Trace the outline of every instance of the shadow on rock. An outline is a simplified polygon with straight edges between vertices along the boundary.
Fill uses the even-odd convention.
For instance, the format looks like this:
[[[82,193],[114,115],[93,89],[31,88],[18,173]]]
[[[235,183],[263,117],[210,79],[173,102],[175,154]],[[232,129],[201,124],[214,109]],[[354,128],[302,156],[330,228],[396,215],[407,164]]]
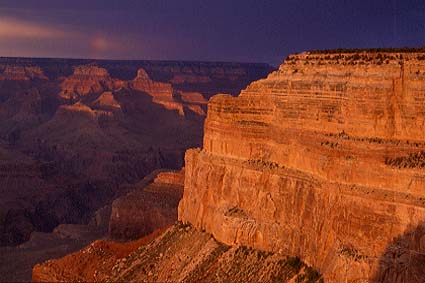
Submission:
[[[425,283],[425,222],[421,222],[416,228],[407,230],[404,234],[394,239],[394,241],[389,244],[379,261],[376,273],[370,282],[389,283]]]

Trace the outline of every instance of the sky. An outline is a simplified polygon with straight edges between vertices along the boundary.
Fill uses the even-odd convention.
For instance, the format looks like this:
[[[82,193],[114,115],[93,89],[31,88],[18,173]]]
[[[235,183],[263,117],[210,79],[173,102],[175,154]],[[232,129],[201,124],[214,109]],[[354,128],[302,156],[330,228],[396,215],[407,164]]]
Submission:
[[[211,61],[265,62],[275,65],[280,64],[288,54],[314,49],[425,46],[425,0],[234,0],[0,0],[0,56],[112,59],[198,60]]]

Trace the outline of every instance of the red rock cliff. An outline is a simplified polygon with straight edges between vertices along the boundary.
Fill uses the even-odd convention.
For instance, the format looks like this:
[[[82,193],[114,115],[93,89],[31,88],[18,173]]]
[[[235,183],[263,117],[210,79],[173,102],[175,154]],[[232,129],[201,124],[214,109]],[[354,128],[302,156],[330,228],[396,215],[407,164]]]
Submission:
[[[312,52],[291,56],[268,78],[253,83],[236,98],[226,95],[217,95],[210,100],[205,124],[204,145],[203,150],[189,150],[186,154],[186,171],[184,195],[179,207],[179,218],[213,234],[216,239],[230,245],[241,244],[256,248],[298,256],[321,271],[328,282],[424,282],[425,229],[423,225],[425,218],[425,106],[424,102],[425,80],[425,55],[421,53],[343,53],[317,54]]]
[[[61,85],[62,93],[61,91],[60,96],[66,98],[83,96],[95,93],[99,93],[108,90],[113,89],[114,83],[106,69],[93,65],[83,65],[74,67],[74,73],[63,81]]]

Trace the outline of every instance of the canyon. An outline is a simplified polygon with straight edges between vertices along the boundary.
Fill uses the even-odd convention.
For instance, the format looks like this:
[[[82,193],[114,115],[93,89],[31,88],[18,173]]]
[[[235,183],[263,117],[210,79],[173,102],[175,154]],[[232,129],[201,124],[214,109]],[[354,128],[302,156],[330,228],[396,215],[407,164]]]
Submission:
[[[138,192],[133,191],[113,203],[109,231],[117,238],[140,239],[126,244],[103,258],[110,268],[102,269],[100,263],[78,272],[65,273],[70,268],[76,268],[70,256],[82,262],[115,244],[98,242],[75,254],[38,265],[33,269],[33,280],[46,282],[50,280],[84,280],[96,278],[103,282],[143,282],[174,281],[181,282],[214,281],[314,282],[381,283],[398,282],[421,283],[425,281],[425,138],[423,129],[425,125],[425,52],[421,49],[374,49],[313,51],[290,55],[276,71],[252,83],[237,96],[230,94],[218,94],[209,99],[203,133],[203,146],[186,150],[184,170],[158,173]],[[157,227],[146,221],[159,212],[168,221],[158,221]],[[179,222],[167,229],[176,216]],[[142,237],[153,232],[148,242]],[[90,277],[77,277],[83,273]],[[161,210],[171,202],[172,206]]]
[[[117,254],[104,256],[110,269],[102,269],[100,264],[82,271],[87,277],[78,277],[80,273],[63,273],[68,268],[75,268],[75,261],[70,263],[65,258],[47,262],[34,268],[33,280],[46,282],[50,280],[86,280],[96,278],[103,282],[158,282],[162,281],[195,282],[206,280],[214,282],[262,281],[267,282],[357,282],[380,283],[398,282],[421,283],[425,281],[425,172],[424,100],[425,86],[425,52],[418,50],[373,49],[369,50],[343,50],[311,51],[289,56],[280,67],[265,78],[252,83],[236,97],[228,94],[218,94],[210,99],[204,127],[203,147],[186,150],[184,171],[165,173],[162,179],[181,187],[184,179],[183,195],[178,207],[178,222],[148,243],[135,244],[133,250],[118,258]],[[128,223],[145,216],[129,205]],[[83,262],[91,257],[82,250],[72,256]],[[97,255],[99,242],[85,248]],[[117,202],[115,213],[127,210]],[[124,221],[120,231],[131,225]],[[155,203],[160,204],[164,199],[156,199]]]
[[[425,282],[425,248],[425,177],[424,166],[425,136],[424,132],[425,112],[424,100],[425,88],[425,53],[421,50],[344,50],[307,52],[289,56],[280,67],[266,78],[252,83],[237,98],[224,94],[216,95],[209,101],[202,149],[192,149],[186,152],[184,194],[179,206],[179,220],[211,234],[218,241],[231,246],[241,245],[261,250],[297,256],[320,271],[326,282]]]
[[[202,125],[206,109],[206,102],[212,94],[224,89],[234,93],[244,87],[250,81],[266,75],[272,69],[267,65],[255,64],[143,61],[112,61],[49,59],[0,58],[0,150],[2,154],[0,180],[2,197],[0,245],[11,245],[21,243],[28,239],[31,231],[36,230],[44,231],[53,229],[56,225],[89,217],[83,207],[92,212],[101,207],[107,199],[113,199],[119,189],[120,184],[137,182],[154,170],[160,168],[181,168],[185,149],[201,144],[202,137]]]
[[[31,258],[32,254],[37,254],[37,262],[64,255],[83,247],[93,240],[108,235],[109,215],[113,201],[138,188],[138,184],[153,171],[160,168],[179,169],[183,166],[184,151],[188,148],[202,144],[202,127],[206,112],[206,103],[212,95],[224,91],[235,95],[249,83],[267,75],[273,68],[266,64],[160,61],[120,61],[65,59],[9,58],[1,57],[0,63],[0,191],[2,195],[0,214],[0,247],[3,254],[14,255],[18,250],[22,252],[24,261],[34,262]],[[2,280],[14,281],[13,273],[5,264],[2,268]],[[63,238],[78,233],[76,241],[68,246]],[[28,281],[31,275],[31,269],[25,269],[25,274],[19,280]],[[47,249],[46,255],[36,248],[34,242]],[[55,249],[49,243],[63,247]],[[8,263],[5,257],[1,262]]]

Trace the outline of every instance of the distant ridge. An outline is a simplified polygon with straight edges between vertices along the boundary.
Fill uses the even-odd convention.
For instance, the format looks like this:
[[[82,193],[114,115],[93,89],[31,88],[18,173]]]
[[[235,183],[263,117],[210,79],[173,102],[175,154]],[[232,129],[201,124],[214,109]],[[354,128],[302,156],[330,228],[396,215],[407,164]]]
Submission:
[[[252,77],[249,81],[255,80],[258,73],[267,73],[272,72],[275,68],[266,63],[251,63],[229,62],[200,61],[156,60],[120,60],[98,59],[49,58],[12,57],[0,57],[0,66],[6,64],[12,64],[20,66],[40,66],[50,78],[56,78],[62,76],[68,76],[72,74],[75,66],[91,64],[95,64],[108,70],[112,76],[124,80],[128,80],[133,79],[139,69],[143,68],[149,72],[158,73],[164,73],[163,69],[165,66],[168,70],[171,68],[180,68],[187,67],[200,70],[203,66],[211,71],[216,67],[223,67],[228,70],[235,69],[239,67],[245,67],[248,76]],[[162,79],[160,74],[158,77],[153,74],[153,78],[162,81],[167,81]]]
[[[335,49],[313,50],[309,51],[306,53],[315,54],[325,54],[346,53],[359,53],[363,52],[372,53],[421,53],[425,52],[425,46],[421,46],[423,47],[412,47],[390,48],[341,48]]]

